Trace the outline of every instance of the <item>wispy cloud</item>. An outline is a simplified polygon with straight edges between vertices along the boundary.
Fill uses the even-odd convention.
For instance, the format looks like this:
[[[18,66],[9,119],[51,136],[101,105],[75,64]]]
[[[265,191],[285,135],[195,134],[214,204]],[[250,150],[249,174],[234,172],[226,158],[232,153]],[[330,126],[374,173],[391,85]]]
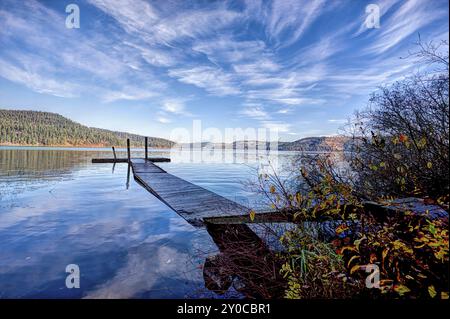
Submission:
[[[329,119],[328,122],[332,123],[343,124],[347,123],[347,120],[345,119]]]
[[[287,0],[261,1],[210,1],[79,0],[81,11],[81,29],[65,29],[65,10],[51,2],[2,0],[0,4],[0,77],[38,93],[66,98],[91,99],[100,103],[123,103],[153,108],[155,121],[163,124],[174,123],[184,117],[199,114],[220,127],[225,116],[235,115],[236,122],[280,129],[283,133],[298,134],[294,119],[310,120],[320,118],[317,114],[331,111],[330,120],[321,119],[332,128],[351,111],[346,101],[351,100],[355,108],[379,85],[400,79],[415,68],[414,59],[398,59],[406,54],[419,31],[424,39],[448,37],[448,0],[427,1],[423,0],[380,0],[381,28],[368,30],[364,25],[366,2]]]
[[[423,0],[410,0],[404,2],[390,17],[383,21],[383,25],[379,29],[379,34],[376,35],[376,39],[374,43],[366,49],[369,52],[380,54],[394,47],[402,41],[412,35],[416,34],[417,31],[428,24],[440,19],[446,15],[445,11],[439,10],[429,6],[429,1]]]
[[[167,118],[162,116],[158,116],[158,118],[157,119],[159,123],[166,124],[171,123],[171,120]]]
[[[165,112],[177,115],[191,116],[192,114],[186,110],[186,104],[185,106],[186,101],[185,99],[175,98],[166,98],[162,103],[162,110]]]
[[[79,90],[78,86],[74,83],[58,81],[54,79],[42,76],[38,73],[32,70],[28,70],[11,64],[1,59],[0,60],[0,75],[5,78],[13,82],[25,85],[31,89],[39,93],[49,94],[60,97],[73,97],[77,95]]]
[[[263,121],[262,123],[264,128],[266,128],[270,130],[279,132],[280,133],[286,133],[290,131],[291,124],[285,123],[278,121]]]
[[[270,118],[269,114],[266,112],[262,106],[257,104],[251,103],[247,103],[244,108],[241,112],[241,114],[247,117],[248,117],[260,120],[266,120]]]
[[[10,12],[3,9],[0,10],[0,24],[9,31],[2,35],[0,39],[3,48],[0,59],[3,55],[3,66],[0,70],[0,75],[15,82],[24,84],[37,92],[59,96],[70,97],[95,93],[92,89],[97,87],[98,97],[105,101],[114,101],[120,99],[136,100],[149,98],[157,95],[157,90],[152,91],[150,87],[142,89],[142,84],[152,83],[151,87],[159,89],[164,86],[148,69],[143,73],[137,73],[135,68],[131,68],[132,62],[123,59],[120,48],[108,45],[109,41],[101,34],[94,31],[89,38],[78,31],[65,28],[65,19],[63,13],[58,13],[36,1],[31,0],[23,2],[23,7],[16,8]],[[135,79],[140,79],[140,85],[123,80],[132,74]]]
[[[199,67],[187,68],[173,69],[168,72],[169,76],[176,78],[180,81],[187,84],[191,84],[203,89],[212,94],[220,96],[231,95],[235,95],[241,92],[238,87],[234,82],[232,75],[225,72],[221,69],[215,67],[205,66],[197,66]]]
[[[280,37],[284,34],[288,33],[289,35],[288,39],[284,38],[282,43],[284,47],[297,41],[307,30],[310,25],[315,22],[318,17],[324,12],[324,6],[326,2],[322,0],[310,1],[284,0],[278,0],[271,2],[270,14],[268,16],[267,30],[271,37],[277,39],[280,43]]]

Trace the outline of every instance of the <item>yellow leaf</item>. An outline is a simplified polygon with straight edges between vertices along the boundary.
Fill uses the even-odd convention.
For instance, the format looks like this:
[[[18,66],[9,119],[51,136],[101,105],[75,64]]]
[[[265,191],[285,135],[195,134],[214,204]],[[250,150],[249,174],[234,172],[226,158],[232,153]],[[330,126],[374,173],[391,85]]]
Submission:
[[[394,290],[402,296],[403,295],[408,292],[410,292],[410,289],[404,285],[399,284],[401,285],[396,285],[394,286]]]
[[[449,296],[448,292],[441,292],[441,299],[449,299]]]
[[[348,262],[347,267],[349,267],[351,263],[355,260],[360,258],[359,256],[355,255],[353,256],[352,256]]]
[[[356,271],[360,269],[362,267],[360,265],[356,265],[352,267],[350,271],[350,274],[352,274]]]
[[[432,168],[433,164],[430,162],[427,163],[427,168],[430,169]]]
[[[356,251],[356,247],[350,246],[346,246],[341,249],[342,254],[343,252],[348,250],[351,251]]]
[[[359,247],[362,241],[368,238],[364,235],[363,237],[359,239],[354,241],[354,243],[357,251],[358,250],[359,252]]]
[[[253,221],[254,221],[256,213],[255,215],[255,213],[252,209],[249,214],[250,216],[250,220]]]
[[[349,229],[349,227],[345,224],[341,224],[341,225],[337,227],[335,231],[338,235],[345,231]]]
[[[382,259],[384,260],[386,257],[389,251],[389,249],[384,249],[382,253]]]
[[[383,286],[392,285],[393,281],[394,280],[387,279],[383,279],[385,280],[380,280],[380,286]]]
[[[433,298],[435,297],[437,293],[434,286],[432,285],[428,287],[428,291],[431,297]]]

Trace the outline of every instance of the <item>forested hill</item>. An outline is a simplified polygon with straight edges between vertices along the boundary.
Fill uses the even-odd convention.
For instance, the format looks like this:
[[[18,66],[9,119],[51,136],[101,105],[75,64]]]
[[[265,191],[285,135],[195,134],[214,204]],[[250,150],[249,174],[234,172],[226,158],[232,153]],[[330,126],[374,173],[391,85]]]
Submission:
[[[129,138],[132,146],[143,147],[144,143],[144,137],[139,135],[84,126],[55,113],[35,111],[9,110],[0,109],[0,145],[25,145],[48,146],[77,146],[92,147],[115,146],[126,146],[126,138]],[[159,147],[157,148],[171,147],[173,142],[161,138],[149,137],[149,147]]]

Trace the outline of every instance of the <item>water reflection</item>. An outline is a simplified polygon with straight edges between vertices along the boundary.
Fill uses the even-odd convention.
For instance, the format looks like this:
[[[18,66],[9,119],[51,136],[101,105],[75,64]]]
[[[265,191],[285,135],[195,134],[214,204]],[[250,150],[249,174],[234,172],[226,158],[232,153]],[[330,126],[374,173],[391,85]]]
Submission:
[[[110,150],[80,151],[56,149],[24,149],[0,148],[0,298],[95,298],[106,297],[129,298],[166,298],[229,297],[231,287],[224,295],[220,288],[212,288],[210,278],[206,274],[218,265],[216,260],[226,260],[242,266],[239,260],[230,255],[228,245],[241,239],[230,234],[228,229],[218,228],[198,229],[191,226],[135,182],[127,164],[91,164],[91,157],[112,157]],[[229,198],[249,205],[253,199],[250,190],[244,188],[242,182],[254,175],[254,168],[249,165],[206,163],[179,163],[173,162],[160,164],[168,171]],[[234,277],[232,297],[261,295],[252,291],[251,282],[254,278],[236,274],[227,274]],[[65,285],[65,266],[71,263],[79,265],[81,273],[81,289],[67,289]],[[149,154],[152,156],[168,156],[159,150]],[[268,252],[261,246],[257,250],[261,256]],[[249,234],[248,229],[244,227],[238,233]],[[139,151],[135,150],[133,156],[144,156]],[[248,247],[255,248],[254,244],[247,243]],[[240,285],[236,282],[236,277],[240,278]]]

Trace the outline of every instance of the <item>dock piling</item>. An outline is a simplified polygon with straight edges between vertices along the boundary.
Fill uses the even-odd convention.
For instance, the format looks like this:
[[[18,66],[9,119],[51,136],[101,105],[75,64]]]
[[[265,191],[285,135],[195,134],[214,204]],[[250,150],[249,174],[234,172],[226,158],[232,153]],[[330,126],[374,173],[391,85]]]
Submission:
[[[145,137],[145,160],[148,160],[148,137]]]
[[[131,161],[130,145],[130,140],[131,139],[127,138],[127,153],[128,163],[132,162]]]
[[[115,148],[116,147],[112,146],[112,149],[114,157],[114,161],[117,161],[117,156],[116,155]]]

